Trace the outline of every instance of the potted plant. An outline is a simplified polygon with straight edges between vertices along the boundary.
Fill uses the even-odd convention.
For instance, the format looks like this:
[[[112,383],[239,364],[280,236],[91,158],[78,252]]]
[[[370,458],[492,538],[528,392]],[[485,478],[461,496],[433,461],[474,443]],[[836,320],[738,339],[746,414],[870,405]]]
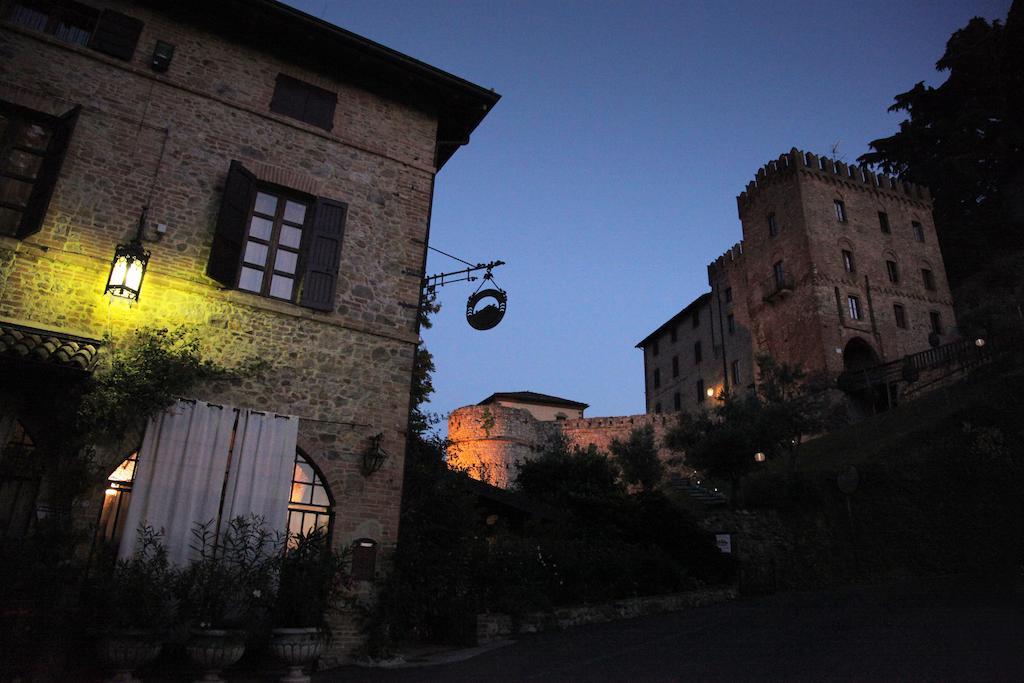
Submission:
[[[307,683],[311,679],[303,673],[303,667],[314,663],[319,657],[330,632],[327,620],[328,613],[352,602],[352,582],[347,567],[350,553],[333,551],[323,530],[317,530],[292,536],[277,563],[277,585],[271,605],[271,652],[289,666],[288,674],[280,680],[289,683]]]
[[[112,681],[135,681],[133,671],[153,660],[160,652],[164,635],[171,625],[174,617],[174,601],[172,591],[175,576],[159,533],[149,526],[143,526],[138,531],[137,549],[131,558],[118,560],[111,568],[93,580],[90,603],[95,616],[95,622],[102,625],[97,652],[100,663],[116,671]]]
[[[193,531],[194,541],[192,547],[198,556],[182,572],[177,586],[181,607],[191,631],[191,636],[186,645],[186,652],[191,660],[204,671],[204,681],[221,681],[218,671],[237,662],[244,654],[246,638],[245,627],[258,622],[265,595],[269,593],[274,560],[279,544],[264,528],[261,517],[252,516],[234,518],[219,539],[212,527],[212,522],[197,523]]]

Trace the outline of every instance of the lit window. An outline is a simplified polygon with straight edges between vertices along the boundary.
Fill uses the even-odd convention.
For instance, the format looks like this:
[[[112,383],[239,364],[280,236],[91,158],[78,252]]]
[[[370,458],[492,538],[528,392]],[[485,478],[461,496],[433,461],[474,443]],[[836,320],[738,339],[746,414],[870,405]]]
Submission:
[[[5,18],[13,24],[52,35],[62,41],[87,46],[96,25],[99,12],[91,7],[67,0],[63,2],[48,2],[44,0],[17,0],[11,3]]]
[[[34,441],[19,421],[15,421],[11,432],[0,456],[0,538],[19,538],[25,536],[31,527],[35,516],[36,502],[41,480],[42,464],[36,456],[36,449]]]
[[[907,329],[907,322],[905,309],[903,305],[899,304],[894,304],[894,316],[897,328]]]
[[[861,320],[861,310],[858,296],[850,295],[848,297],[848,307],[849,315],[851,320]]]
[[[99,527],[97,533],[102,540],[114,546],[119,544],[124,532],[124,524],[130,500],[135,477],[138,454],[138,450],[129,455],[108,477],[100,518]]]
[[[769,236],[772,237],[776,236],[778,233],[778,227],[775,214],[773,213],[769,213],[767,219]]]
[[[292,301],[296,294],[296,284],[308,204],[298,199],[264,191],[257,191],[250,217],[237,288],[274,298]]]
[[[912,229],[915,240],[919,242],[924,242],[925,238],[922,224],[917,221],[911,221]]]
[[[899,275],[898,266],[896,262],[891,260],[886,261],[887,274],[890,282],[895,283],[899,283]]]
[[[839,222],[847,222],[847,215],[845,205],[843,201],[839,200],[834,200],[834,206],[836,217]]]
[[[326,533],[330,533],[331,511],[332,504],[329,493],[320,474],[304,456],[296,451],[292,483],[288,509],[288,529],[290,538],[289,543],[293,543],[296,535],[309,533],[314,530],[320,529]]]
[[[887,234],[891,233],[890,223],[887,215],[885,212],[879,211],[878,214],[880,228],[881,232]]]
[[[842,259],[845,272],[850,273],[855,272],[854,258],[852,252],[848,250],[842,250]]]

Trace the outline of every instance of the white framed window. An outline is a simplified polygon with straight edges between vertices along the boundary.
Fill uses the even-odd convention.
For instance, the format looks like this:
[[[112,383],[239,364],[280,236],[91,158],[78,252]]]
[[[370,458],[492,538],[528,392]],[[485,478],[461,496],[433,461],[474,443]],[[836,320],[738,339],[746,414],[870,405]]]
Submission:
[[[848,312],[851,320],[860,320],[862,316],[861,308],[859,298],[854,295],[848,295]]]

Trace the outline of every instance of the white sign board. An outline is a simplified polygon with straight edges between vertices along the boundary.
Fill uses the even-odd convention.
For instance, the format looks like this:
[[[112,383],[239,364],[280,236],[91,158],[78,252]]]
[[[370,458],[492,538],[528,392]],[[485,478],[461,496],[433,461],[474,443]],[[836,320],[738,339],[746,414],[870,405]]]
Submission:
[[[715,536],[716,544],[721,553],[732,554],[732,535],[729,533],[716,533]]]

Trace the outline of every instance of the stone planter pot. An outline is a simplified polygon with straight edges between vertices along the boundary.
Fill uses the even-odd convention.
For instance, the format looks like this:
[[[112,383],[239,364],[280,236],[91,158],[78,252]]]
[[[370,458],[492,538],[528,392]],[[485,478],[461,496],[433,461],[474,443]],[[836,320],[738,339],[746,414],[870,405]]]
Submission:
[[[219,676],[221,670],[237,662],[243,655],[245,648],[244,633],[239,631],[211,629],[193,629],[191,637],[186,645],[186,652],[191,662],[203,671],[203,677],[197,681],[224,683],[224,679]]]
[[[324,643],[323,633],[317,628],[277,628],[272,630],[270,645],[271,653],[289,667],[288,673],[279,680],[283,683],[310,683],[310,677],[303,673],[303,667],[313,664],[320,657]]]
[[[105,669],[113,670],[114,674],[106,680],[110,683],[138,683],[140,679],[134,677],[134,671],[155,659],[161,651],[162,646],[158,633],[142,630],[126,630],[110,632],[101,636],[97,648],[97,657]]]

